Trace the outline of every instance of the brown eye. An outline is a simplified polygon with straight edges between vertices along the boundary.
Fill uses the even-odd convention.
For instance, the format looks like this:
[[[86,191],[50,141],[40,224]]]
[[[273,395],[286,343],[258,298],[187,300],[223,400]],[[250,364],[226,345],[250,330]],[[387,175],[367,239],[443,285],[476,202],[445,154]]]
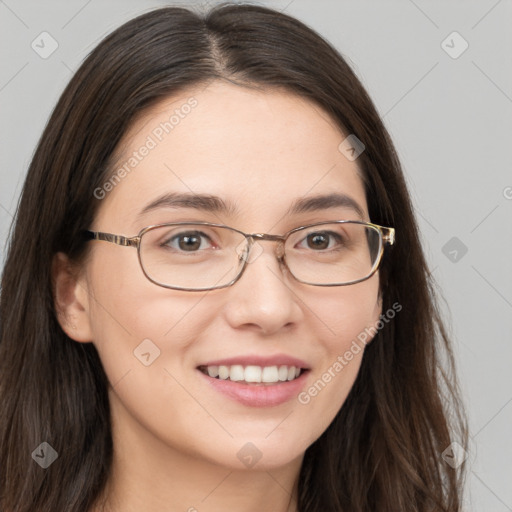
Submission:
[[[201,240],[199,236],[193,235],[186,235],[178,237],[178,244],[181,249],[187,251],[191,251],[199,249],[201,245]]]
[[[314,251],[322,251],[328,249],[334,249],[338,248],[343,245],[344,239],[340,234],[330,231],[325,231],[321,232],[312,232],[307,235],[298,246],[306,249],[310,249]]]
[[[196,231],[191,232],[183,232],[173,236],[166,242],[163,245],[170,248],[185,252],[194,252],[205,249],[211,246],[211,240],[206,234]]]
[[[328,248],[329,244],[329,238],[323,234],[312,234],[307,237],[307,243],[309,248],[316,249],[324,249]]]

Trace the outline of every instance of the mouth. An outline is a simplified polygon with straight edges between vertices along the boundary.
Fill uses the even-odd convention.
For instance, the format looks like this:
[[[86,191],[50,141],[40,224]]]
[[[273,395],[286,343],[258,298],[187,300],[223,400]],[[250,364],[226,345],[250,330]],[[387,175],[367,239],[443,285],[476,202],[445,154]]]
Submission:
[[[256,408],[277,406],[292,402],[307,384],[309,374],[312,370],[305,361],[288,354],[276,354],[265,356],[253,353],[223,359],[204,361],[197,366],[196,370],[202,381],[212,389],[229,399],[248,407]]]
[[[291,365],[276,365],[268,366],[246,365],[234,364],[236,365],[200,365],[197,369],[207,376],[218,380],[235,382],[242,384],[261,386],[270,386],[292,381],[296,380],[309,369]]]

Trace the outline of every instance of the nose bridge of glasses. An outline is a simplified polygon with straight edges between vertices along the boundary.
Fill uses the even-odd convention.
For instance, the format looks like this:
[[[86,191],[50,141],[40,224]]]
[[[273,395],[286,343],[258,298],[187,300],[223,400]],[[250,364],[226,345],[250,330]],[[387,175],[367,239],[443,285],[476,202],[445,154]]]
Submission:
[[[286,237],[282,235],[276,235],[261,233],[255,233],[253,234],[246,235],[246,238],[249,244],[249,248],[257,241],[265,241],[278,242],[278,245],[276,249],[276,254],[279,260],[281,259],[284,253],[284,244]]]
[[[248,234],[249,237],[257,240],[278,241],[284,241],[285,237],[281,235],[276,235],[261,233],[257,233],[249,235]]]

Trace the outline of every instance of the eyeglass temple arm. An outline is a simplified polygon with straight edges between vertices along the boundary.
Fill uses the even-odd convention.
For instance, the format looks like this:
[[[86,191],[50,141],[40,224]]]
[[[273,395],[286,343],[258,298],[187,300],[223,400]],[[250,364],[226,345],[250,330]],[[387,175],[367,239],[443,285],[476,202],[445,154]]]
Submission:
[[[84,236],[86,240],[96,240],[105,241],[113,243],[117,245],[137,247],[140,241],[140,237],[136,237],[130,238],[124,236],[107,233],[88,231],[84,231]]]
[[[386,227],[379,226],[380,229],[382,233],[382,235],[384,242],[390,245],[393,245],[395,241],[395,229],[391,227],[388,228]]]

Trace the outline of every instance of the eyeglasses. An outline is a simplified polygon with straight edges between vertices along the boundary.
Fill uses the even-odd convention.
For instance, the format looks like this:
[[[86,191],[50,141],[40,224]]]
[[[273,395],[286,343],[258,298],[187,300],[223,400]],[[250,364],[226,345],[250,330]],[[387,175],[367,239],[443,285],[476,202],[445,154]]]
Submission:
[[[136,237],[130,237],[88,230],[83,232],[86,240],[97,240],[110,242],[118,245],[136,247],[143,274],[153,283],[166,288],[188,291],[202,291],[229,287],[239,279],[249,263],[255,260],[263,249],[257,242],[265,240],[278,242],[276,257],[296,280],[305,284],[317,286],[343,286],[357,283],[368,279],[378,270],[383,254],[385,245],[393,245],[395,238],[395,228],[381,226],[368,222],[343,220],[311,224],[295,228],[283,235],[275,235],[259,233],[249,234],[224,225],[205,222],[179,222],[154,225],[143,228]]]

